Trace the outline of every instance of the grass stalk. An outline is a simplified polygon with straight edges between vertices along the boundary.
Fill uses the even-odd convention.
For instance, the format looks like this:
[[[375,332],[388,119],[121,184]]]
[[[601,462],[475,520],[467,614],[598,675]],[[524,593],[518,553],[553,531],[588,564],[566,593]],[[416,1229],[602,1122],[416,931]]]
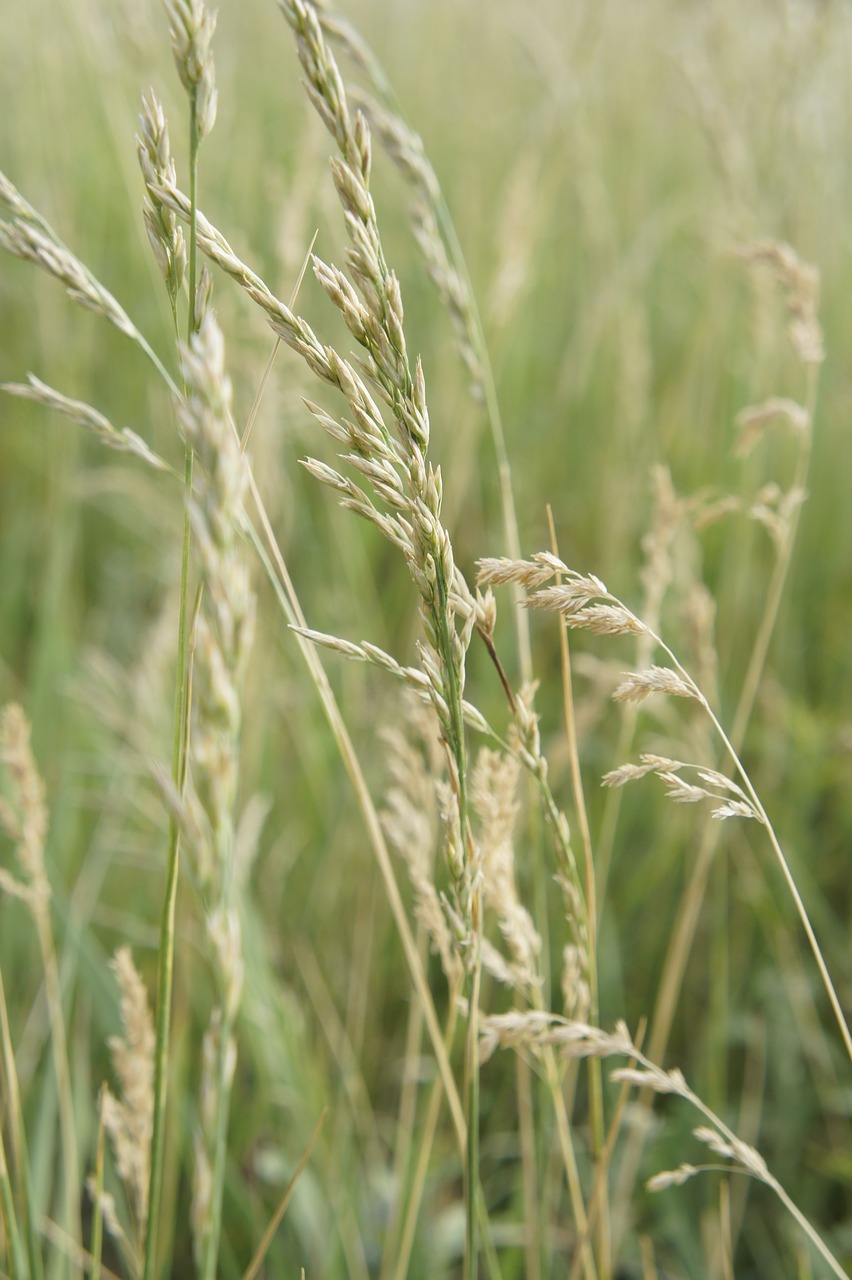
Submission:
[[[541,1243],[541,1212],[538,1181],[535,1118],[533,1100],[533,1076],[529,1062],[521,1055],[517,1055],[515,1065],[515,1086],[521,1156],[523,1206],[524,1210],[524,1242],[525,1274],[528,1280],[541,1280],[542,1272]]]
[[[165,891],[161,916],[157,987],[154,1098],[148,1212],[145,1240],[143,1280],[153,1280],[156,1273],[157,1229],[163,1182],[171,1010],[174,970],[176,908],[180,862],[180,831],[176,817],[170,815]],[[173,715],[172,778],[177,794],[181,795],[185,776],[187,743],[185,733],[188,677],[188,630],[187,623],[190,541],[189,505],[192,485],[192,450],[187,446],[185,453],[184,507],[178,625],[177,665]]]
[[[0,1048],[2,1052],[4,1092],[11,1139],[14,1178],[19,1197],[26,1251],[27,1266],[23,1274],[30,1280],[44,1280],[44,1268],[35,1218],[32,1181],[20,1091],[9,1024],[4,982],[0,971]]]
[[[466,1039],[465,1065],[467,1115],[467,1139],[465,1185],[465,1204],[466,1224],[464,1280],[478,1280],[479,1239],[478,1234],[479,1192],[479,1046],[478,1017],[481,975],[480,931],[481,927],[481,892],[476,890],[472,908],[474,947],[473,964],[468,986],[468,1019]]]
[[[314,1148],[318,1140],[327,1116],[325,1109],[318,1119],[307,1145],[298,1162],[283,1194],[254,1254],[250,1263],[243,1275],[242,1280],[255,1280],[261,1268],[268,1249],[281,1222],[301,1176],[307,1166]]]
[[[709,823],[704,830],[691,875],[676,915],[675,926],[664,964],[649,1035],[649,1056],[656,1061],[663,1060],[687,963],[697,927],[707,881],[719,841],[720,828]],[[756,637],[732,722],[730,741],[735,761],[742,748],[764,670],[793,556],[802,507],[796,507],[789,518],[782,543],[775,561]],[[806,492],[810,462],[818,389],[818,367],[809,364],[806,369],[806,396],[805,407],[810,427],[802,436],[792,488]]]
[[[174,968],[176,907],[180,866],[180,829],[173,813],[170,817],[165,890],[161,917],[157,988],[154,1099],[148,1213],[145,1238],[143,1280],[152,1280],[156,1272],[157,1232],[163,1181],[170,1028]],[[184,493],[178,621],[177,664],[173,713],[172,755],[172,779],[177,797],[183,795],[188,757],[188,616],[191,537],[190,508],[193,480],[193,449],[187,441],[184,456]],[[195,304],[197,265],[197,184],[199,137],[196,93],[190,95],[189,146],[190,208],[187,333],[190,337],[196,326]],[[176,299],[172,296],[172,315],[177,320]]]
[[[597,967],[597,910],[596,875],[590,828],[581,773],[579,746],[574,708],[573,684],[567,624],[561,619],[559,626],[564,718],[575,812],[583,848],[584,868],[585,920],[588,936],[588,963],[590,1015],[592,1021],[597,1022],[599,1014]],[[603,1157],[605,1121],[604,1117],[602,1072],[600,1060],[590,1059],[589,1066],[590,1122],[594,1155],[599,1162]],[[611,1273],[607,1184],[604,1180],[602,1198],[597,1219],[599,1223],[598,1256],[604,1277]],[[547,512],[552,552],[558,559],[559,551],[552,511],[548,504]]]
[[[56,1082],[64,1167],[66,1229],[73,1238],[80,1239],[82,1235],[80,1214],[81,1190],[78,1164],[79,1160],[67,1039],[58,966],[49,915],[49,906],[46,902],[43,907],[36,907],[35,917],[45,979],[45,989],[50,1027],[50,1034]]]
[[[394,1260],[393,1280],[404,1280],[408,1276],[417,1223],[425,1189],[444,1090],[444,1078],[440,1073],[433,1083],[429,1097],[424,1124],[420,1137],[417,1160],[408,1197],[398,1251]],[[443,1041],[444,1052],[449,1055],[454,1039],[458,1013],[458,990],[450,990],[448,1019]]]
[[[103,1085],[100,1096],[101,1102],[98,1108],[98,1128],[94,1180],[93,1215],[90,1253],[92,1258],[91,1280],[100,1280],[102,1265],[103,1231],[104,1160],[105,1142],[105,1129],[102,1104],[104,1093]]]
[[[419,1087],[419,1082],[414,1072],[406,1069],[403,1076],[395,1130],[392,1184],[395,1192],[384,1240],[379,1280],[392,1280],[394,1263],[399,1255],[400,1236],[408,1199],[408,1183],[413,1149]],[[419,1061],[422,1042],[424,1019],[420,1004],[415,1001],[409,1007],[405,1045],[404,1062],[410,1064]],[[418,952],[422,965],[426,963],[428,940],[427,932],[421,927],[417,933]]]
[[[14,1197],[6,1156],[5,1143],[0,1125],[0,1214],[2,1221],[5,1248],[11,1268],[12,1280],[26,1280],[28,1269],[18,1226]]]
[[[260,560],[280,606],[290,626],[295,629],[296,639],[319,697],[356,797],[379,868],[395,924],[399,933],[408,970],[423,1011],[430,1040],[446,1093],[459,1148],[463,1153],[467,1143],[464,1109],[456,1086],[431,993],[426,982],[416,944],[396,879],[381,824],[353,744],[315,646],[298,634],[300,629],[307,630],[307,623],[253,476],[249,470],[249,483],[269,551],[252,525],[246,522],[246,534]]]

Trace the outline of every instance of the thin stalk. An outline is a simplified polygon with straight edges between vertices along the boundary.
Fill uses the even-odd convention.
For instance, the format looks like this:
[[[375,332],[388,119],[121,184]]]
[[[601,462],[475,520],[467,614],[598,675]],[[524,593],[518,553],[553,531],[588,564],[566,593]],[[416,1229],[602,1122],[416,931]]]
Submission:
[[[718,846],[720,828],[714,824],[705,827],[689,880],[676,913],[674,930],[667,952],[650,1028],[648,1053],[655,1062],[663,1060],[680,993],[683,978],[700,917],[706,885]],[[755,642],[733,719],[729,745],[733,750],[733,759],[738,760],[759,688],[791,565],[801,513],[800,505],[793,511],[774,565]],[[805,405],[810,427],[802,439],[793,482],[793,488],[806,492],[812,447],[813,427],[818,391],[818,369],[812,365],[807,367]],[[636,1178],[644,1137],[642,1127],[637,1127],[629,1140],[622,1163],[622,1182],[628,1194]],[[849,1052],[849,1033],[841,1011],[841,1030]],[[650,1104],[650,1091],[641,1090],[639,1101],[647,1108]],[[816,942],[809,924],[805,926],[813,950]],[[837,1018],[838,1011],[835,995],[831,1002]],[[820,956],[817,962],[822,973],[826,972]],[[787,868],[788,885],[792,879]]]
[[[737,751],[741,749],[764,669],[790,568],[801,514],[801,503],[791,515],[782,546],[776,559],[758,632],[752,652],[734,718],[731,735]],[[812,448],[814,414],[816,410],[818,386],[818,366],[808,365],[806,373],[807,381],[805,403],[809,426],[803,437],[792,488],[804,493],[806,489]]]
[[[482,378],[482,387],[497,465],[505,539],[509,558],[521,559],[520,537],[511,476],[511,465],[508,453],[496,385],[482,322],[464,254],[443,192],[438,188],[434,209],[438,224],[445,238],[453,265],[463,282],[467,295],[473,342],[479,360]],[[515,620],[521,679],[525,685],[533,678],[529,616],[524,606],[525,592],[520,585],[513,586]]]
[[[425,1187],[439,1115],[444,1085],[440,1074],[432,1085],[424,1127],[418,1147],[418,1157],[406,1210],[399,1250],[394,1271],[394,1280],[407,1280],[416,1227]],[[451,990],[447,1025],[443,1043],[448,1055],[452,1047],[458,1012],[458,990]]]
[[[18,1227],[13,1192],[6,1159],[5,1148],[2,1131],[0,1126],[0,1214],[9,1258],[12,1270],[12,1280],[26,1280],[28,1273],[25,1256]]]
[[[392,1174],[392,1184],[396,1189],[389,1220],[384,1236],[379,1280],[390,1280],[394,1261],[398,1254],[406,1200],[405,1190],[408,1179],[413,1146],[417,1106],[418,1082],[415,1071],[405,1070],[403,1077],[395,1129],[394,1154]],[[409,1064],[418,1062],[421,1050],[423,1026],[423,1014],[419,1002],[410,1002],[403,1062]],[[422,926],[418,929],[417,942],[421,964],[425,963],[429,944],[426,930]]]
[[[158,970],[153,1113],[148,1213],[145,1241],[143,1280],[154,1280],[157,1228],[162,1191],[165,1150],[165,1128],[168,1058],[174,965],[176,905],[180,862],[180,833],[176,818],[170,817],[165,893],[161,921]],[[177,793],[181,793],[184,774],[188,641],[187,615],[190,543],[189,505],[192,485],[193,452],[187,447],[185,455],[185,490],[178,630],[178,651],[173,720],[172,777]]]
[[[836,991],[799,890],[770,820],[745,769],[731,743],[712,711],[708,708],[710,716],[740,776],[760,818],[764,825],[804,929],[844,1042],[847,1053],[852,1062],[852,1036]]]
[[[479,890],[475,890],[471,907],[470,926],[473,944],[468,984],[468,1022],[465,1057],[466,1145],[464,1191],[465,1213],[465,1241],[464,1280],[475,1280],[478,1275],[479,1123],[479,1074],[478,1007],[481,976],[481,903]],[[462,693],[453,655],[453,637],[449,621],[449,590],[441,568],[438,564],[436,585],[438,598],[433,614],[446,679],[452,741],[449,745],[454,758],[458,789],[459,819],[464,861],[469,865],[472,853],[468,830],[467,790],[464,722],[462,708]]]
[[[588,1208],[588,1219],[586,1233],[587,1238],[593,1229],[601,1209],[603,1200],[607,1192],[607,1175],[621,1127],[623,1117],[632,1087],[627,1082],[623,1082],[614,1110],[604,1148],[598,1161],[593,1189]],[[577,1249],[569,1280],[579,1280],[583,1257],[582,1251]],[[643,1019],[635,1037],[635,1044],[641,1049],[647,1024]],[[635,1060],[631,1060],[629,1066],[635,1066]],[[611,1262],[608,1263],[611,1271]]]
[[[257,1249],[248,1267],[243,1275],[242,1280],[255,1280],[276,1231],[284,1215],[300,1178],[306,1167],[323,1126],[328,1113],[326,1108],[321,1114],[315,1126],[307,1146],[298,1163],[270,1222],[265,1230]]]
[[[597,969],[597,925],[596,878],[590,829],[582,779],[574,708],[573,687],[568,628],[561,617],[559,625],[564,717],[575,811],[583,848],[585,892],[585,914],[588,937],[587,947],[589,972],[590,1018],[596,1025],[599,1015]],[[602,1068],[600,1059],[591,1058],[588,1065],[590,1122],[593,1152],[596,1160],[601,1161],[604,1145],[604,1122]],[[598,1254],[604,1276],[609,1276],[611,1269],[607,1185],[604,1180],[599,1216]],[[553,555],[560,557],[551,507],[548,503],[547,514]]]
[[[527,1058],[519,1054],[515,1058],[515,1079],[521,1163],[524,1215],[524,1242],[525,1274],[528,1280],[541,1280],[542,1273],[540,1224],[541,1218],[536,1155],[536,1141],[531,1068]]]
[[[852,1062],[852,1037],[838,997],[802,898],[768,815],[734,746],[708,702],[700,694],[700,701],[714,728],[725,748],[735,771],[742,780],[749,798],[759,819],[764,826],[804,929],[844,1042],[847,1053]],[[671,661],[675,668],[693,688],[698,688],[670,648],[656,635],[654,640]]]
[[[570,1120],[562,1091],[558,1063],[551,1047],[547,1047],[545,1058],[547,1081],[553,1102],[557,1125],[557,1133],[571,1201],[575,1225],[579,1239],[577,1248],[582,1260],[583,1269],[587,1280],[597,1280],[597,1271],[589,1239],[588,1221],[571,1134]]]
[[[707,879],[718,842],[719,827],[707,827],[677,919],[676,929],[664,966],[664,975],[653,1018],[649,1040],[649,1054],[655,1061],[663,1059],[688,955],[691,949]],[[759,629],[735,712],[730,738],[736,757],[742,747],[766,661],[793,555],[801,508],[797,507],[792,515],[772,573]],[[811,426],[802,442],[793,485],[803,492],[806,488],[810,462],[813,421],[816,408],[818,381],[816,367],[808,366],[807,379],[806,408]]]
[[[157,1230],[162,1191],[165,1150],[165,1129],[168,1059],[174,967],[176,905],[180,862],[180,830],[173,814],[170,818],[165,893],[162,911],[158,968],[154,1092],[148,1210],[145,1239],[143,1280],[154,1280]],[[184,505],[179,605],[177,669],[173,715],[172,778],[178,795],[183,794],[188,746],[187,718],[188,662],[188,632],[187,621],[191,533],[190,514],[194,455],[188,443],[185,448]],[[190,98],[190,172],[191,214],[190,218],[188,335],[194,330],[197,253],[197,175],[199,142],[195,94]]]
[[[95,1187],[91,1244],[92,1265],[91,1270],[91,1280],[100,1280],[102,1264],[103,1228],[104,1157],[105,1131],[103,1116],[103,1100],[105,1087],[102,1086],[98,1116],[99,1120],[95,1168]]]
[[[27,1280],[43,1280],[44,1270],[34,1218],[32,1182],[19,1085],[9,1024],[4,985],[0,969],[0,1045],[2,1049],[3,1074],[11,1139],[14,1168],[22,1211],[28,1266],[23,1273]]]
[[[466,1124],[463,1109],[445,1047],[433,1000],[424,976],[417,949],[394,873],[390,855],[381,825],[352,742],[323,667],[312,644],[297,634],[297,641],[317,691],[357,799],[379,867],[414,988],[422,1007],[433,1050],[447,1096],[460,1150],[466,1150]],[[269,549],[268,555],[254,526],[247,521],[246,533],[261,562],[287,620],[292,627],[307,629],[307,623],[272,529],[253,476],[249,470],[249,483]]]
[[[773,1191],[835,1275],[844,1280],[848,1280],[848,1273],[842,1269],[834,1255],[805,1216],[791,1199],[783,1187],[763,1164],[759,1175],[753,1168],[745,1167],[741,1170],[724,1166],[725,1172],[740,1171],[763,1182]],[[678,1094],[694,1106],[724,1138],[735,1153],[741,1143],[736,1134],[690,1089],[678,1090]],[[637,1051],[636,1058],[645,1066],[654,1069],[649,1059]]]
[[[467,1138],[465,1188],[465,1204],[466,1226],[464,1280],[478,1280],[478,1251],[479,1247],[478,1228],[479,1174],[479,1083],[478,1009],[481,978],[480,930],[481,926],[481,892],[477,890],[473,904],[474,955],[469,984],[468,1013],[465,1059],[466,1098],[467,1106]]]
[[[81,1203],[76,1129],[73,1111],[73,1097],[65,1023],[62,1007],[61,987],[55,949],[49,918],[49,904],[36,908],[35,919],[45,978],[45,990],[50,1026],[50,1034],[56,1081],[63,1155],[67,1227],[72,1237],[83,1239],[79,1208]]]

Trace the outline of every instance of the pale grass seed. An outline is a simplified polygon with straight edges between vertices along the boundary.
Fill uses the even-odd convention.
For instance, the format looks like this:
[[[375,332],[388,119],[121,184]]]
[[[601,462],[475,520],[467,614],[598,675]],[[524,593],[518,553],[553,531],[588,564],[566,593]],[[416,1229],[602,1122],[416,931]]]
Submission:
[[[121,1017],[124,1035],[110,1038],[109,1046],[119,1087],[118,1098],[107,1089],[102,1096],[102,1115],[105,1128],[111,1139],[117,1168],[133,1206],[137,1226],[142,1230],[147,1219],[151,1137],[153,1120],[154,1029],[145,986],[134,964],[129,947],[121,947],[110,963],[119,985],[121,1004]]]
[[[50,888],[46,872],[44,853],[48,822],[44,785],[37,769],[30,744],[30,727],[22,707],[12,702],[4,708],[0,727],[0,758],[12,786],[14,803],[0,797],[0,823],[16,846],[16,856],[24,881],[16,879],[6,868],[0,867],[0,888],[11,895],[24,900],[36,915],[44,915],[48,910]]]

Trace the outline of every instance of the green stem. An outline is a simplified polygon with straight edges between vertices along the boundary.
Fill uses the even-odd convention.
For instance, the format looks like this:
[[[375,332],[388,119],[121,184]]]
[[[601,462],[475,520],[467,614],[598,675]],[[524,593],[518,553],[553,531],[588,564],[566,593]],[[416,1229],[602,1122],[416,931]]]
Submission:
[[[2,1129],[0,1129],[0,1214],[7,1241],[7,1250],[12,1272],[12,1280],[25,1280],[28,1271],[18,1228],[13,1192],[6,1160]]]
[[[478,1013],[481,971],[480,945],[481,895],[477,890],[473,905],[474,953],[469,985],[468,1023],[465,1056],[467,1119],[467,1134],[465,1188],[465,1206],[466,1224],[464,1280],[477,1280],[479,1239],[477,1218],[479,1195],[479,1074]]]
[[[465,1057],[466,1143],[464,1190],[466,1228],[464,1270],[465,1280],[477,1280],[478,1266],[479,1107],[479,1074],[478,1009],[481,969],[481,961],[479,940],[481,927],[481,900],[479,892],[475,891],[471,905],[469,922],[473,939],[473,953],[469,978],[468,1007],[468,1022]],[[468,819],[465,738],[461,689],[453,653],[453,636],[449,618],[449,591],[441,567],[437,566],[437,599],[435,611],[435,621],[446,678],[452,740],[450,746],[457,770],[460,832],[464,862],[469,863]]]
[[[180,861],[180,833],[176,818],[170,818],[165,894],[161,919],[157,995],[154,1095],[148,1213],[146,1228],[143,1280],[154,1280],[158,1222],[163,1182],[168,1058],[174,966],[176,904]],[[173,716],[172,779],[178,796],[182,793],[188,744],[185,731],[188,676],[188,639],[187,616],[191,532],[190,515],[193,469],[193,451],[188,444],[185,449],[184,503],[178,631],[177,670]],[[190,229],[188,335],[194,331],[194,306],[197,253],[197,164],[199,143],[196,100],[193,94],[190,100],[190,178],[191,210]]]
[[[166,885],[161,921],[158,974],[153,1124],[152,1129],[148,1216],[146,1228],[143,1280],[154,1280],[157,1228],[163,1180],[168,1053],[174,964],[176,902],[179,871],[180,834],[176,819],[173,815],[170,819]],[[178,630],[178,657],[173,720],[172,780],[179,795],[183,776],[185,704],[187,681],[188,630],[187,624],[190,536],[189,503],[192,485],[193,456],[188,446],[185,455],[185,495]]]

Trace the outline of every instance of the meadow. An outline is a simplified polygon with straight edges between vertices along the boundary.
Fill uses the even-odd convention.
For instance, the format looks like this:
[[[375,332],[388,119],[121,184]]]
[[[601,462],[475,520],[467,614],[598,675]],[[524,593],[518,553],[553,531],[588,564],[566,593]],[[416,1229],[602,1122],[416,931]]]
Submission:
[[[0,1276],[444,1278],[806,1277],[852,1273],[852,1076],[849,849],[852,826],[852,544],[848,298],[852,274],[852,12],[838,0],[682,3],[365,0],[222,0],[214,30],[202,0],[2,0],[0,172],[0,708]]]

